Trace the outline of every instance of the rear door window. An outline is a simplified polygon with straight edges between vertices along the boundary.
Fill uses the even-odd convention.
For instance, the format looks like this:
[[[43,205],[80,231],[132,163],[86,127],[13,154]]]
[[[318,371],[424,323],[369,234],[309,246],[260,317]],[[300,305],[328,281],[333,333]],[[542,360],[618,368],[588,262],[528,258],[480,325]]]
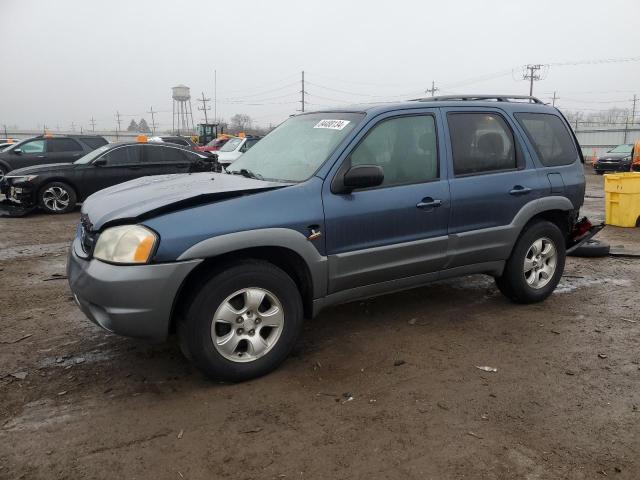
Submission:
[[[185,162],[185,157],[182,150],[176,148],[160,146],[149,145],[146,150],[146,155],[145,162],[150,163],[180,163]]]
[[[511,130],[504,119],[498,113],[457,113],[451,112],[447,116],[453,156],[454,172],[456,176],[478,174],[496,171],[508,170],[517,168],[517,158],[514,138]]]
[[[544,166],[552,167],[571,164],[579,157],[573,140],[565,124],[558,116],[550,114],[532,113],[516,113],[515,117],[524,130],[529,140],[532,144],[540,161]]]
[[[80,144],[76,141],[70,138],[55,138],[47,140],[47,149],[49,153],[77,152],[83,150]]]
[[[103,156],[101,158],[106,160],[107,165],[130,165],[139,164],[142,162],[141,147],[138,145],[133,145],[131,146],[125,146],[113,149],[108,152]]]

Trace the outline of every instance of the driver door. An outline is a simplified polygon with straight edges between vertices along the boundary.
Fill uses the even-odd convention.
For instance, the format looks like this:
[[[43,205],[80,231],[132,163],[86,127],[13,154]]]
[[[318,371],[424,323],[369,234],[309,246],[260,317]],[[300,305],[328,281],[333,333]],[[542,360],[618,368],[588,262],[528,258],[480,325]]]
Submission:
[[[385,116],[354,140],[357,144],[348,152],[333,176],[342,174],[352,165],[373,164],[383,168],[385,179],[379,187],[355,190],[346,194],[335,194],[330,189],[331,175],[323,188],[323,198],[325,213],[326,245],[329,263],[329,293],[397,280],[408,281],[411,277],[432,280],[445,263],[447,247],[447,232],[450,204],[445,162],[446,154],[437,137],[441,126],[438,109],[425,109],[415,113],[399,115],[393,112]]]

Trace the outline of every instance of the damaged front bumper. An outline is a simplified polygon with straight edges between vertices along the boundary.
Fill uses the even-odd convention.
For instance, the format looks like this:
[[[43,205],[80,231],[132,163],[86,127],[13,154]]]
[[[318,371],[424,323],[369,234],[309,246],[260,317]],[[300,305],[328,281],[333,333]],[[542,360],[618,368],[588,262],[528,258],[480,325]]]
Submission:
[[[20,203],[16,203],[10,200],[0,201],[0,216],[7,217],[21,217],[25,216],[36,209],[38,207],[35,205],[25,205]]]
[[[0,186],[0,216],[13,217],[21,217],[26,215],[36,209],[37,205],[33,198],[33,191],[27,186],[6,184],[6,179]]]
[[[586,242],[591,239],[605,227],[604,223],[594,225],[589,221],[587,217],[583,217],[575,223],[572,232],[570,233],[567,245],[566,253],[569,254],[575,250]]]

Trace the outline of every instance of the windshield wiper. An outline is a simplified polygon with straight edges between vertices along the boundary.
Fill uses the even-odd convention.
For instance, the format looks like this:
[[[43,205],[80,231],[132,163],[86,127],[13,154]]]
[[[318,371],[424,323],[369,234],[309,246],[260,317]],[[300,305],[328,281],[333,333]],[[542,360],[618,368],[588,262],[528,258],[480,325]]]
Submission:
[[[255,173],[250,170],[243,168],[244,169],[236,170],[232,170],[228,171],[228,173],[237,175],[241,175],[245,177],[255,179],[264,180],[264,178],[262,175]]]

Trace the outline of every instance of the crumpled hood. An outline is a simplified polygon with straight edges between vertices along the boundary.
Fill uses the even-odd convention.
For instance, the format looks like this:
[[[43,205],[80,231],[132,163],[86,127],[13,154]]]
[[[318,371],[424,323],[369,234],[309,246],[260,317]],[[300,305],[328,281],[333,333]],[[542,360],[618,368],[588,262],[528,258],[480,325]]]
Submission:
[[[33,175],[41,173],[45,173],[57,171],[68,170],[75,168],[75,165],[70,163],[56,163],[54,164],[48,164],[25,167],[14,170],[10,172],[10,176],[25,175]]]
[[[283,187],[290,185],[286,183],[257,180],[241,176],[221,173],[195,173],[193,174],[179,174],[144,177],[117,185],[97,192],[87,198],[82,207],[82,214],[91,224],[91,230],[98,230],[108,222],[118,221],[137,220],[195,205],[227,199],[242,195]]]

